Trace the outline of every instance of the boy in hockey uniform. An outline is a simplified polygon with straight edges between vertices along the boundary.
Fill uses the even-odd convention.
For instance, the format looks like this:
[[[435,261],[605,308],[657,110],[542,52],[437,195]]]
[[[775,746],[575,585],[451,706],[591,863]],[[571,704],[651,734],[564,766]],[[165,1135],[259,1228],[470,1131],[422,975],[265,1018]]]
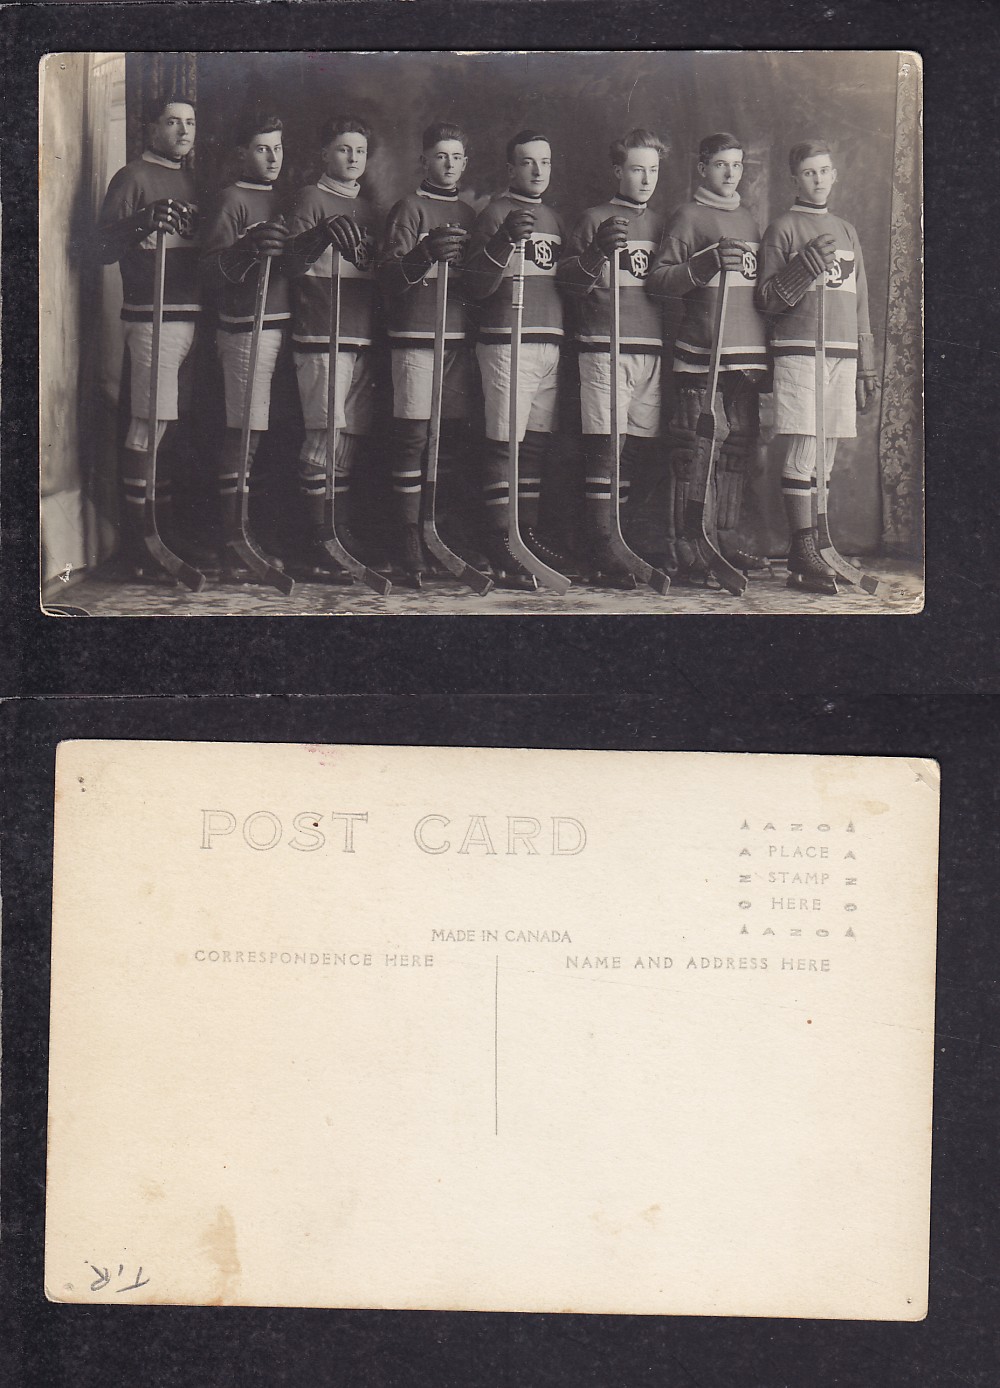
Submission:
[[[298,463],[312,540],[300,576],[306,580],[350,583],[350,577],[329,555],[321,542],[327,538],[324,516],[327,437],[327,403],[330,367],[333,254],[341,254],[340,350],[336,370],[339,433],[335,469],[335,491],[340,504],[347,500],[351,472],[372,422],[374,379],[368,356],[373,340],[375,304],[374,262],[377,233],[374,210],[360,195],[359,181],[366,169],[370,132],[365,122],[353,114],[329,119],[319,132],[323,173],[316,184],[305,187],[298,194],[291,213],[285,262],[292,289],[292,346],[305,427],[305,439]],[[347,526],[337,520],[338,537],[348,550],[357,551]]]
[[[275,210],[275,184],[283,164],[282,121],[276,116],[256,112],[238,130],[236,143],[240,161],[240,176],[225,189],[203,239],[203,264],[207,278],[218,297],[217,351],[223,369],[227,428],[219,466],[223,576],[230,581],[247,581],[251,576],[227,544],[240,534],[240,500],[237,490],[243,416],[248,384],[250,352],[259,265],[264,258],[272,260],[255,376],[248,463],[249,469],[264,431],[268,428],[272,378],[290,314],[288,287],[281,259],[288,232]]]
[[[131,367],[131,416],[121,461],[125,500],[123,527],[124,559],[131,578],[154,582],[173,582],[146,551],[143,539],[145,482],[148,457],[155,253],[158,231],[165,233],[164,309],[158,365],[157,434],[161,440],[169,422],[178,419],[178,370],[192,349],[201,304],[198,271],[197,203],[194,182],[183,161],[194,147],[196,119],[193,103],[170,95],[150,110],[143,155],[120,169],[110,182],[99,219],[98,246],[103,264],[120,263],[124,298],[121,314]],[[169,483],[163,463],[158,459],[155,502],[158,526],[171,550],[179,549],[172,532],[172,510]]]
[[[669,220],[655,264],[646,281],[647,291],[661,301],[667,297],[683,299],[683,314],[672,351],[676,402],[668,433],[670,462],[674,473],[674,510],[679,578],[703,583],[707,574],[684,532],[685,505],[700,480],[693,476],[696,451],[696,425],[704,404],[711,353],[720,270],[727,271],[729,290],[720,361],[720,393],[730,429],[717,458],[715,482],[715,525],[721,554],[738,569],[760,568],[761,561],[742,546],[740,524],[746,475],[753,459],[759,434],[759,390],[766,376],[765,322],[754,307],[759,231],[753,215],[741,203],[738,187],[743,173],[743,146],[739,138],[725,131],[707,136],[700,144],[698,167],[701,182],[692,200],[678,208]]]
[[[477,215],[457,194],[467,162],[467,137],[457,125],[436,122],[424,130],[421,160],[423,179],[418,189],[402,198],[389,212],[378,276],[388,307],[394,402],[392,438],[393,487],[401,530],[403,566],[408,576],[418,584],[424,565],[419,526],[423,467],[429,433],[437,278],[442,261],[451,266],[445,336],[440,465],[442,485],[452,482],[460,457],[471,386],[471,362],[467,341],[469,329],[466,306],[459,292],[460,266]]]
[[[532,575],[510,554],[507,544],[508,505],[507,460],[508,453],[513,264],[515,245],[525,241],[524,303],[519,378],[516,383],[521,441],[518,503],[523,541],[543,562],[559,570],[567,561],[543,542],[537,532],[541,480],[551,435],[556,424],[559,345],[563,336],[563,310],[556,282],[556,266],[564,242],[560,217],[541,201],[551,176],[551,147],[546,136],[524,129],[507,142],[508,191],[493,198],[476,221],[463,276],[465,295],[481,302],[476,352],[481,372],[485,400],[486,444],[484,489],[487,516],[486,553],[499,579],[509,586],[533,587]]]
[[[833,570],[824,562],[817,548],[817,517],[815,356],[817,331],[816,282],[825,276],[825,344],[826,366],[825,415],[827,477],[832,470],[838,438],[856,437],[856,410],[866,410],[879,391],[862,250],[854,226],[828,211],[827,202],[837,176],[828,142],[811,140],[794,145],[788,158],[796,193],[792,208],[772,222],[763,236],[757,302],[762,312],[772,316],[771,342],[774,361],[775,433],[789,435],[781,486],[791,533],[788,585],[828,594],[837,592]]]
[[[636,128],[611,145],[610,156],[618,191],[607,201],[586,211],[571,235],[556,275],[575,309],[574,337],[578,346],[585,473],[585,500],[594,578],[634,588],[632,574],[610,550],[612,445],[610,411],[610,258],[619,257],[620,301],[619,424],[625,436],[622,446],[622,501],[625,497],[626,477],[636,462],[648,477],[650,445],[660,434],[660,377],[662,346],[661,306],[645,293],[645,279],[663,235],[663,218],[646,206],[656,187],[664,144],[650,131]]]

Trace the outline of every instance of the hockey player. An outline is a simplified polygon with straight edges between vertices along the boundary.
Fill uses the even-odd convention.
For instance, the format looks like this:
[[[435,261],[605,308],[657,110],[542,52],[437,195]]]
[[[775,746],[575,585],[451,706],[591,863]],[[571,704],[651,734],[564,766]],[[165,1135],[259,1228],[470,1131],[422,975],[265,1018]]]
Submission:
[[[525,241],[525,274],[522,343],[517,388],[521,441],[518,503],[523,541],[548,566],[562,571],[567,561],[542,541],[537,531],[541,477],[557,415],[557,382],[560,344],[564,334],[562,305],[556,282],[556,267],[564,242],[560,217],[541,201],[551,176],[551,146],[545,135],[523,129],[508,142],[506,151],[509,188],[493,199],[477,218],[462,280],[466,296],[481,301],[476,348],[485,399],[486,448],[484,488],[487,517],[486,554],[500,582],[508,586],[533,587],[531,575],[510,553],[507,546],[508,500],[507,466],[509,422],[511,312],[514,246]]]
[[[319,133],[323,173],[316,184],[304,187],[298,194],[291,213],[285,263],[292,290],[292,346],[305,427],[305,438],[298,465],[311,535],[309,549],[298,575],[307,580],[348,583],[351,576],[333,560],[321,543],[327,536],[324,521],[331,327],[333,253],[341,255],[341,348],[336,367],[339,430],[335,482],[338,503],[347,500],[351,472],[372,422],[374,379],[368,353],[373,341],[375,301],[374,265],[377,231],[374,210],[360,195],[360,180],[366,168],[370,136],[368,125],[356,115],[328,119]],[[338,536],[353,553],[357,548],[346,526],[337,520]]]
[[[612,451],[610,408],[610,257],[620,257],[620,358],[618,388],[620,425],[624,433],[621,462],[623,480],[637,462],[646,477],[656,462],[648,456],[650,443],[660,435],[660,373],[663,335],[661,306],[645,293],[645,279],[663,235],[663,218],[646,205],[656,188],[664,146],[656,135],[637,127],[611,145],[610,156],[618,191],[609,200],[586,211],[568,241],[565,257],[559,263],[557,278],[574,308],[574,335],[579,351],[582,426],[585,470],[585,500],[594,579],[634,587],[632,574],[610,550]]]
[[[131,417],[121,458],[121,474],[124,487],[123,558],[128,576],[139,581],[174,582],[146,551],[144,541],[145,476],[148,463],[154,272],[157,231],[165,234],[164,314],[160,340],[157,399],[158,435],[161,440],[169,422],[178,419],[178,372],[193,346],[200,306],[198,263],[197,200],[193,181],[184,161],[195,145],[196,110],[190,101],[169,95],[150,109],[144,153],[115,173],[108,188],[99,219],[98,248],[103,264],[119,263],[123,286],[122,318],[131,371]],[[177,550],[168,477],[162,461],[157,469],[155,504],[158,526],[170,549]]]
[[[695,430],[706,392],[720,270],[728,272],[729,291],[720,360],[720,391],[729,429],[716,463],[715,518],[720,552],[735,568],[745,570],[761,567],[761,560],[745,549],[739,531],[746,475],[754,456],[759,433],[759,390],[766,376],[765,322],[754,307],[759,231],[753,215],[742,205],[738,189],[744,170],[742,140],[729,132],[719,132],[702,139],[697,166],[701,181],[691,201],[679,207],[668,221],[662,244],[646,283],[647,291],[658,299],[682,298],[683,314],[673,347],[675,403],[668,434],[669,456],[674,478],[674,513],[677,542],[678,579],[704,583],[707,573],[684,533],[683,517],[689,493],[694,489]]]
[[[771,336],[774,365],[775,433],[789,435],[781,485],[791,533],[788,585],[828,594],[837,592],[833,572],[817,552],[815,343],[817,323],[815,283],[825,275],[825,338],[826,372],[825,412],[827,476],[832,470],[838,439],[856,436],[856,410],[868,409],[880,388],[875,365],[863,256],[855,227],[828,210],[828,200],[837,176],[828,142],[816,138],[795,145],[790,151],[789,164],[796,195],[792,208],[773,221],[763,236],[757,302],[761,310],[773,318]]]
[[[450,271],[443,384],[440,462],[443,483],[454,488],[456,468],[461,464],[471,385],[468,314],[460,292],[462,259],[477,215],[457,194],[467,163],[467,136],[457,125],[436,122],[423,133],[421,163],[423,178],[419,187],[396,203],[389,213],[378,276],[387,302],[393,379],[392,469],[404,571],[417,584],[425,567],[419,528],[422,480],[431,411],[436,285],[439,263],[448,262]]]
[[[275,187],[283,162],[282,121],[278,116],[254,112],[237,131],[236,144],[240,165],[239,178],[225,189],[203,239],[203,264],[207,278],[218,297],[217,351],[223,369],[227,428],[219,468],[223,577],[229,581],[248,581],[252,576],[226,543],[240,532],[240,498],[237,491],[243,417],[248,384],[250,351],[259,264],[264,257],[272,260],[255,376],[248,461],[248,470],[269,420],[271,382],[290,315],[288,287],[281,259],[288,231],[275,208]]]

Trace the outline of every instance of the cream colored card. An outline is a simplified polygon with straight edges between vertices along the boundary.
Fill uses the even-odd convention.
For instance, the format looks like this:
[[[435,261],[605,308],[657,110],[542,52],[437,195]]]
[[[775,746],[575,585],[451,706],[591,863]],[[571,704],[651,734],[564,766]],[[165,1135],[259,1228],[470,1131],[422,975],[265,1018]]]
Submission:
[[[912,1320],[925,1315],[927,1294],[938,780],[934,762],[875,758],[90,741],[62,744],[57,761],[45,1290],[54,1301],[655,1313]]]

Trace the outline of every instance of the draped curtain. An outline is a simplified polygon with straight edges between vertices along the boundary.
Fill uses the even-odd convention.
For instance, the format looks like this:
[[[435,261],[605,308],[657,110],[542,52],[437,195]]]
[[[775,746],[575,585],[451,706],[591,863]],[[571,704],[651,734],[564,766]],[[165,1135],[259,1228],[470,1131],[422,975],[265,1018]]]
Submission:
[[[922,261],[920,231],[922,192],[920,156],[921,67],[913,54],[900,54],[898,72],[896,134],[893,171],[890,256],[882,402],[879,439],[879,458],[883,491],[883,544],[887,553],[911,555],[922,551],[923,498],[922,485],[923,438],[922,433]]]

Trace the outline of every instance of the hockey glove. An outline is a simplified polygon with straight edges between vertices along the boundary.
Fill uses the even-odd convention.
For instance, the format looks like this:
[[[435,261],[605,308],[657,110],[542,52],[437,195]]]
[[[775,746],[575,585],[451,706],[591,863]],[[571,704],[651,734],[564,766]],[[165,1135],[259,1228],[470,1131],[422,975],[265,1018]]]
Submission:
[[[495,263],[505,266],[510,256],[513,247],[530,235],[535,223],[535,214],[528,209],[514,209],[508,213],[504,221],[487,244],[486,249],[488,255]]]
[[[707,286],[718,272],[721,267],[721,260],[717,247],[713,246],[697,253],[688,260],[687,267],[693,285],[697,288],[703,288]]]
[[[775,274],[771,282],[780,298],[790,307],[795,306],[812,286],[815,281],[836,259],[836,244],[833,237],[827,234],[822,234],[809,243]]]
[[[865,412],[877,398],[881,389],[875,366],[874,339],[872,334],[859,334],[858,361],[858,372],[856,384],[856,401],[859,412]]]
[[[250,228],[231,246],[219,253],[218,263],[224,277],[232,282],[242,282],[253,266],[261,259],[282,256],[287,238],[287,230],[282,222],[259,223]]]
[[[469,238],[469,232],[457,225],[444,225],[430,229],[426,238],[427,250],[433,261],[446,261],[452,264],[458,263],[463,257]]]
[[[723,238],[718,244],[717,250],[721,269],[733,273],[742,273],[745,255],[751,248],[747,243],[731,238]]]
[[[580,256],[580,263],[589,274],[596,276],[601,272],[605,263],[628,245],[626,229],[629,223],[625,218],[613,216],[608,218],[598,226],[590,244]]]
[[[167,198],[159,200],[140,209],[135,226],[135,236],[140,241],[159,231],[167,233],[179,233],[188,210],[186,205],[176,200]]]
[[[826,232],[815,238],[802,248],[799,254],[815,278],[822,274],[833,265],[836,259],[836,243],[834,237]]]
[[[329,244],[352,263],[356,264],[363,239],[361,231],[355,219],[347,215],[339,215],[327,219],[323,224],[326,230]]]

